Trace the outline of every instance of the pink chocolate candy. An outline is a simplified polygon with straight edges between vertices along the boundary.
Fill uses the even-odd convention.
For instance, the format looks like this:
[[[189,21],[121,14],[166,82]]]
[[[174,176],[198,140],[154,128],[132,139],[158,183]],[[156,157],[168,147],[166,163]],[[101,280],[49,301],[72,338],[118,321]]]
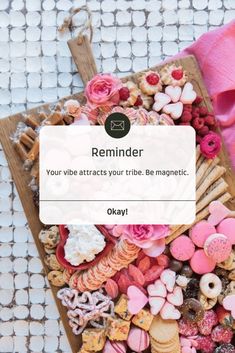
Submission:
[[[201,248],[203,247],[206,240],[210,235],[216,233],[216,231],[215,227],[205,220],[199,222],[193,226],[189,233],[189,235],[191,239],[195,245]]]
[[[130,329],[129,335],[127,341],[127,343],[130,349],[138,353],[142,352],[148,348],[149,344],[149,336],[147,332],[139,328],[135,327],[134,327]]]
[[[223,234],[227,236],[230,241],[232,245],[235,245],[235,218],[226,218],[228,219],[224,219],[217,227],[217,232]]]
[[[186,261],[190,259],[193,255],[195,251],[195,247],[192,241],[189,237],[185,235],[181,235],[172,242],[170,246],[170,251],[173,257],[178,260],[181,261]]]
[[[216,265],[216,262],[208,257],[205,253],[203,249],[201,249],[196,251],[190,261],[190,265],[193,271],[198,274],[205,274],[213,271]]]

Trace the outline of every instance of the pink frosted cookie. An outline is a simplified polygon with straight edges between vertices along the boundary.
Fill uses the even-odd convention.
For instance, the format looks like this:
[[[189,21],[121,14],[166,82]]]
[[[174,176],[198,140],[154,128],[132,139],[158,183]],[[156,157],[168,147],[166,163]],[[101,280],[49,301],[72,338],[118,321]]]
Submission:
[[[195,251],[195,252],[193,256],[190,261],[190,265],[193,271],[198,274],[203,274],[208,273],[213,271],[216,265],[216,262],[208,257],[205,253],[203,249],[202,249]]]
[[[128,336],[127,343],[130,349],[136,352],[142,352],[148,348],[149,344],[149,336],[147,332],[139,328],[135,327],[132,327],[130,331]]]
[[[189,235],[191,239],[195,245],[201,248],[203,247],[206,240],[211,234],[215,234],[216,232],[216,231],[215,227],[205,220],[203,220],[194,225],[190,230]]]
[[[229,240],[224,234],[217,233],[209,236],[205,242],[204,247],[205,252],[208,257],[218,263],[225,261],[230,255],[232,248],[231,244]]]
[[[217,232],[220,233],[221,233],[227,236],[233,246],[235,243],[235,218],[226,218],[228,219],[224,219],[217,227]]]
[[[170,246],[170,251],[173,257],[178,260],[181,261],[186,261],[190,259],[193,255],[195,251],[195,247],[192,241],[189,237],[185,235],[181,235],[172,242]]]

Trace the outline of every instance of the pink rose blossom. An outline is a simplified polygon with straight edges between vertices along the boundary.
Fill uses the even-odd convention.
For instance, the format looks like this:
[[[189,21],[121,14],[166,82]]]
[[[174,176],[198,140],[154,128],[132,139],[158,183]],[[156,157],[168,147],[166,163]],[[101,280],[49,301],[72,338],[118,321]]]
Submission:
[[[210,133],[203,137],[200,143],[200,148],[201,152],[206,158],[211,159],[215,158],[218,154],[221,148],[221,138],[218,134],[214,132],[210,132]]]
[[[165,238],[168,234],[169,230],[169,227],[165,225],[122,225],[122,236],[130,242],[133,243],[143,249],[143,250],[148,256],[155,257],[159,255],[164,251],[165,247]],[[119,227],[119,234],[121,231]]]
[[[113,76],[109,74],[96,74],[94,78],[87,83],[85,90],[85,95],[87,99],[87,103],[90,107],[94,109],[101,106],[113,106],[119,104],[119,89],[121,88],[122,84],[120,79]]]

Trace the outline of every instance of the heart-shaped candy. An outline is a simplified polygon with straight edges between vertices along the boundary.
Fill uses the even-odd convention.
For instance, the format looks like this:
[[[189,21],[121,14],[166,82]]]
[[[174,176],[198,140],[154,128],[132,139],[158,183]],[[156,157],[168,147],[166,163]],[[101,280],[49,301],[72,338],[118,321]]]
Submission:
[[[163,111],[164,112],[172,117],[172,119],[177,119],[181,117],[183,110],[183,104],[182,102],[178,102],[176,103],[168,104],[164,106]]]
[[[133,285],[132,285],[130,286],[129,286],[127,291],[128,301],[128,310],[131,314],[135,315],[136,314],[148,303],[148,299],[147,297],[140,289]]]
[[[154,284],[150,284],[147,288],[147,289],[149,296],[154,297],[156,296],[165,298],[167,295],[167,291],[165,286],[161,280],[156,280]]]
[[[230,295],[226,296],[223,300],[223,307],[227,310],[231,311],[231,316],[232,314],[233,319],[235,319],[235,294]]]
[[[209,208],[210,216],[208,217],[208,221],[211,225],[215,226],[219,224],[222,220],[230,216],[231,212],[228,208],[223,205],[220,201],[214,201],[210,203]]]
[[[180,101],[184,104],[192,104],[196,98],[197,96],[196,92],[194,91],[193,86],[190,82],[188,82],[184,85],[180,99]]]
[[[160,277],[161,281],[165,284],[168,291],[171,292],[173,291],[176,280],[176,273],[173,271],[169,269],[167,269],[162,272]]]
[[[175,87],[170,85],[166,87],[165,92],[171,99],[172,102],[174,103],[178,102],[181,96],[182,92],[182,91],[181,87],[177,86],[175,86]]]
[[[159,92],[160,93],[156,93],[154,97],[155,103],[153,105],[152,109],[158,112],[166,105],[171,102],[171,99],[167,94]]]
[[[173,291],[173,292],[168,294],[167,297],[168,302],[175,306],[179,306],[183,304],[183,296],[182,289],[178,286],[176,286]]]
[[[181,317],[181,313],[170,303],[169,303],[166,301],[164,305],[160,311],[160,316],[161,314],[162,319],[167,320],[177,320]]]
[[[151,310],[152,315],[157,315],[160,311],[165,303],[165,298],[159,297],[150,297],[149,300],[150,308],[150,312]]]

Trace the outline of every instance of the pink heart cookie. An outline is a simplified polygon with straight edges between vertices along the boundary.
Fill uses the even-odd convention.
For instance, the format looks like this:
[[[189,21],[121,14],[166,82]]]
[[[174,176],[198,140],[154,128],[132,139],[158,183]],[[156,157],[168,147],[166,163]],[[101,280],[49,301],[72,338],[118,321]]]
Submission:
[[[161,281],[165,284],[168,291],[171,292],[173,291],[175,285],[176,279],[176,273],[173,271],[169,269],[167,269],[162,272],[160,277]]]
[[[159,92],[160,93],[156,93],[154,97],[155,102],[152,107],[152,109],[158,112],[166,105],[169,103],[170,103],[171,99],[167,94]]]
[[[167,297],[167,301],[173,305],[175,306],[179,306],[183,304],[183,294],[182,289],[178,286],[176,286],[173,291],[173,292],[168,294]]]
[[[174,103],[178,102],[181,96],[182,92],[182,91],[181,87],[177,86],[174,86],[176,87],[170,85],[165,88],[165,93],[170,97],[172,102]]]
[[[156,296],[165,298],[167,295],[167,291],[165,286],[161,280],[156,280],[154,284],[150,284],[147,288],[147,289],[149,296],[154,297]]]
[[[208,221],[211,225],[215,226],[219,224],[222,220],[229,216],[229,215],[231,211],[226,207],[219,201],[214,201],[210,203],[209,208],[210,216],[208,217]]]
[[[161,314],[162,319],[167,320],[177,320],[181,317],[181,313],[170,303],[166,302],[160,311],[160,316]]]
[[[157,315],[163,307],[163,305],[164,305],[166,301],[165,298],[159,297],[150,297],[149,300],[150,310],[152,314],[153,315]]]
[[[163,113],[164,112],[172,117],[172,119],[177,119],[181,117],[183,110],[183,103],[181,102],[176,102],[178,103],[169,104],[165,105],[163,109]]]
[[[140,289],[135,286],[131,285],[132,286],[129,286],[127,291],[128,301],[128,310],[131,314],[135,315],[136,314],[148,303],[148,299],[145,295]]]
[[[184,104],[192,104],[196,98],[197,96],[196,92],[194,91],[193,86],[190,82],[188,82],[184,85],[180,99],[180,101]]]
[[[231,311],[231,314],[234,319],[235,319],[235,294],[230,295],[226,296],[223,300],[223,306],[226,310]]]

